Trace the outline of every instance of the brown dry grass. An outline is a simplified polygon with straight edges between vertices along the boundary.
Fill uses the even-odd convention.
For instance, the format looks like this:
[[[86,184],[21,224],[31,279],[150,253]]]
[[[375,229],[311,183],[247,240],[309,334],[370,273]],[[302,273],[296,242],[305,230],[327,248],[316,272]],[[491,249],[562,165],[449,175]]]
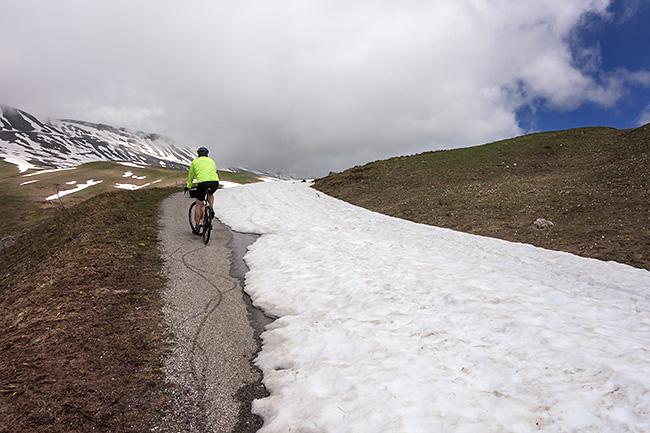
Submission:
[[[93,431],[122,432],[149,431],[167,407],[169,396],[161,369],[166,337],[161,310],[160,290],[165,283],[161,272],[163,264],[157,244],[158,204],[170,194],[181,190],[188,172],[157,167],[133,168],[110,162],[88,163],[71,170],[26,177],[13,165],[0,161],[0,237],[14,235],[17,245],[0,252],[0,421],[0,432],[70,432]],[[88,179],[103,180],[100,184],[53,201],[45,201],[46,196],[74,187],[65,184],[73,180],[84,184]],[[170,188],[148,188],[132,191],[115,190],[115,183],[143,184],[162,178],[156,185]],[[258,181],[254,175],[220,172],[223,180],[244,183]],[[127,170],[146,179],[123,178]],[[36,183],[20,185],[36,178]]]
[[[343,200],[375,211],[421,223],[563,251],[603,260],[612,260],[650,270],[650,124],[637,129],[619,130],[608,128],[589,128],[534,134],[472,148],[433,152],[375,162],[328,176],[315,182],[315,188]],[[536,229],[530,223],[537,218],[545,218],[557,224],[547,231]]]
[[[176,189],[150,189],[136,192],[116,192],[104,194],[74,207],[34,226],[18,236],[16,246],[0,252],[0,328],[3,332],[0,342],[0,431],[41,431],[46,432],[103,431],[120,432],[149,430],[154,419],[165,409],[164,384],[160,369],[165,349],[159,290],[164,285],[157,242],[157,203]]]

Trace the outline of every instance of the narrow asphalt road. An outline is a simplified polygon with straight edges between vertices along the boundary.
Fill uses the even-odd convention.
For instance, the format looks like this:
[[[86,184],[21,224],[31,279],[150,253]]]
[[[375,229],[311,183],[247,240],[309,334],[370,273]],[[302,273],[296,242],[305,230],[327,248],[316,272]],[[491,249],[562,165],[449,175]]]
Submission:
[[[157,432],[255,432],[262,426],[262,420],[249,412],[252,399],[266,396],[261,382],[261,373],[252,363],[259,346],[259,333],[264,324],[259,312],[255,312],[242,288],[244,266],[241,257],[248,243],[254,242],[255,236],[237,234],[216,220],[209,244],[205,246],[200,237],[192,235],[188,221],[189,198],[180,193],[165,199],[160,210],[160,237],[169,281],[163,293],[165,318],[172,336],[172,353],[166,363],[166,378],[177,386],[173,394],[173,412],[166,417]],[[215,206],[218,206],[218,192],[215,197]]]

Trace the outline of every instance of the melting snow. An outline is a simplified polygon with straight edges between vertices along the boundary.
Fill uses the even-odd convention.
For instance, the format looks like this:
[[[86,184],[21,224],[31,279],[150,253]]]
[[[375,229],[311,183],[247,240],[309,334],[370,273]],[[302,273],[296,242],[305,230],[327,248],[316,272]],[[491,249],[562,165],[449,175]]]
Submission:
[[[246,277],[246,289],[256,305],[279,318],[262,333],[263,347],[256,361],[264,373],[264,382],[271,396],[254,401],[253,410],[265,419],[261,432],[416,432],[650,431],[650,272],[620,264],[588,259],[564,253],[417,224],[374,213],[336,200],[300,183],[276,182],[250,185],[218,191],[215,205],[218,217],[235,230],[263,234],[244,256],[250,270]]]
[[[72,193],[77,192],[91,186],[96,185],[102,182],[101,180],[97,181],[92,180],[88,180],[85,184],[79,184],[73,189],[62,191],[56,194],[50,196],[45,199],[48,201],[53,200]]]
[[[233,182],[225,181],[220,180],[219,182],[220,188],[229,188],[241,186],[241,184]]]
[[[159,180],[141,185],[127,184],[117,183],[116,182],[115,187],[119,189],[132,190],[137,190],[151,185],[162,181],[160,178]]]
[[[137,164],[129,162],[118,162],[118,164],[120,164],[124,166],[136,168],[146,168],[146,166],[145,165]]]
[[[126,171],[122,177],[130,177],[138,180],[142,180],[146,178],[146,176],[138,176],[136,175],[132,172],[130,171]]]
[[[30,169],[34,169],[38,168],[38,167],[26,161],[19,156],[15,156],[10,154],[4,155],[4,160],[9,163],[11,163],[18,166],[19,172],[22,173]]]

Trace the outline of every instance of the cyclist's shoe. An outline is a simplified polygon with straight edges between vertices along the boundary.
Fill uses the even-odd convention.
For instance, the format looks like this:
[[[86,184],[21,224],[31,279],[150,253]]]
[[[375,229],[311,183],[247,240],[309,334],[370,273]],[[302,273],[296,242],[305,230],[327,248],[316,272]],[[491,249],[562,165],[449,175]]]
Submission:
[[[199,224],[200,225],[196,225],[192,232],[195,235],[200,235],[201,225]]]

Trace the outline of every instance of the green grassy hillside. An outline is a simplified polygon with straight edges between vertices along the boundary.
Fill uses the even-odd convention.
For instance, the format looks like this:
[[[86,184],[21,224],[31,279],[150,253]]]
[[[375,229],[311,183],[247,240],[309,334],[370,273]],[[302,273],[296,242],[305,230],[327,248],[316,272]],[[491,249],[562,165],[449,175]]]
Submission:
[[[122,165],[114,162],[94,162],[81,165],[71,170],[44,172],[31,170],[21,174],[15,165],[0,161],[0,208],[4,217],[0,220],[0,237],[17,234],[34,223],[51,216],[58,210],[63,210],[103,193],[118,190],[118,185],[130,185],[135,188],[142,189],[157,187],[178,187],[180,191],[187,178],[187,171],[161,167],[146,166],[142,168]],[[257,177],[252,175],[223,171],[219,171],[220,180],[239,183],[247,183],[259,181]],[[85,184],[90,180],[99,183],[53,200],[45,200],[51,196],[74,188],[80,184]]]
[[[375,211],[421,223],[569,252],[588,257],[617,261],[650,270],[650,124],[636,129],[586,128],[534,134],[475,147],[426,153],[373,162],[319,179],[315,183],[315,188],[338,198]],[[556,226],[543,231],[530,224],[538,218],[550,219]]]

